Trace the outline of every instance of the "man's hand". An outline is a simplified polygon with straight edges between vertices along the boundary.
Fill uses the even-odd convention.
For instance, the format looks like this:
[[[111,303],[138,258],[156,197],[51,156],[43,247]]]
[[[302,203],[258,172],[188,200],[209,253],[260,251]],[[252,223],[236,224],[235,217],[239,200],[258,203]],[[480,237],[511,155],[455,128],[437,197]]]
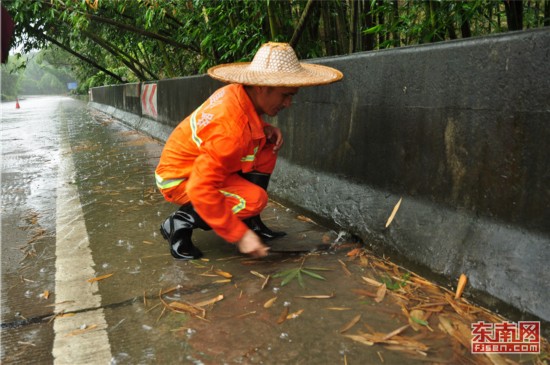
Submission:
[[[266,136],[267,141],[275,145],[273,149],[274,152],[277,152],[282,146],[284,142],[281,130],[279,128],[269,125],[264,127],[264,132]]]
[[[241,239],[237,242],[237,246],[240,252],[251,256],[252,257],[262,257],[267,256],[269,248],[262,243],[260,239],[253,231],[249,229],[245,233]]]

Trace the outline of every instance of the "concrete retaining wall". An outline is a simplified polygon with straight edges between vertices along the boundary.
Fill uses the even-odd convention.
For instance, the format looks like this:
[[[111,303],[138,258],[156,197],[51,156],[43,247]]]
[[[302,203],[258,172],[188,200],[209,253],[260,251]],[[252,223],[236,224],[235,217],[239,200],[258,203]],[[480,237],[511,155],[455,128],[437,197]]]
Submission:
[[[270,121],[285,132],[285,144],[270,186],[271,194],[277,199],[296,206],[359,236],[376,249],[399,256],[452,280],[464,272],[469,278],[470,286],[540,319],[550,322],[550,146],[550,30],[545,29],[473,39],[313,60],[340,69],[345,75],[344,81],[332,85],[301,89],[292,107]],[[92,89],[93,105],[164,141],[172,128],[222,84],[203,76],[158,81],[156,99],[158,115],[154,118],[146,117],[123,102],[125,90],[136,84]],[[401,197],[403,202],[393,222],[386,230],[385,223],[394,206]]]

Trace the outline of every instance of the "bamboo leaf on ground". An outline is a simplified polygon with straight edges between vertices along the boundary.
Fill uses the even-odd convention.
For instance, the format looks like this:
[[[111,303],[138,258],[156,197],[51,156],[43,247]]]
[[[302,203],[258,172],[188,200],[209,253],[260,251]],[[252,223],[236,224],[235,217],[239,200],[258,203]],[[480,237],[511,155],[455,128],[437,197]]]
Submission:
[[[285,306],[277,321],[278,324],[281,324],[286,321],[289,311],[289,307],[287,306]]]
[[[317,279],[322,280],[327,280],[324,277],[311,271],[305,269],[301,269],[301,272],[310,276]]]
[[[274,303],[277,299],[279,297],[275,296],[277,297],[274,297],[265,302],[263,306],[265,308],[270,308]]]
[[[459,279],[454,299],[458,299],[461,297],[465,287],[467,283],[467,277],[465,274],[461,274],[460,278]]]
[[[208,305],[213,304],[220,301],[224,299],[224,296],[221,294],[211,299],[197,303],[193,304],[198,307],[203,307]]]
[[[287,321],[289,319],[294,319],[301,315],[302,314],[304,310],[302,309],[298,310],[298,311],[288,314],[286,317]]]
[[[229,278],[228,279],[233,277],[233,275],[227,272],[225,272],[221,270],[217,269],[216,271],[215,269],[215,274],[216,274],[225,278]]]
[[[296,298],[311,299],[329,299],[334,297],[334,293],[332,293],[328,295],[310,295],[296,296]]]
[[[114,274],[112,273],[110,274],[108,274],[97,277],[91,278],[87,280],[87,282],[91,283],[103,280],[108,278],[112,276]]]
[[[375,299],[373,300],[378,303],[382,302],[385,296],[387,288],[385,283],[378,288]]]
[[[343,333],[347,331],[353,327],[354,325],[358,323],[361,318],[361,314],[357,315],[351,320],[351,321],[347,323],[340,329],[340,333]]]
[[[392,222],[395,217],[396,214],[399,208],[402,201],[402,199],[401,197],[395,206],[394,206],[393,210],[386,223],[385,228],[387,228]]]

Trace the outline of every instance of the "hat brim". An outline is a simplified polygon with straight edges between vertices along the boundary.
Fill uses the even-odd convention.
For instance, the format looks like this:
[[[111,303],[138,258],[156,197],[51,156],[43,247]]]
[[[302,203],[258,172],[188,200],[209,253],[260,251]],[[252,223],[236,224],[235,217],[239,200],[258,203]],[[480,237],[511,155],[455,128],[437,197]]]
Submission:
[[[243,84],[248,85],[281,87],[302,87],[329,84],[338,81],[343,78],[343,74],[334,68],[322,65],[304,63],[300,63],[302,69],[297,72],[277,72],[257,71],[249,69],[250,62],[244,63],[235,63],[218,65],[208,69],[209,76],[222,82]]]

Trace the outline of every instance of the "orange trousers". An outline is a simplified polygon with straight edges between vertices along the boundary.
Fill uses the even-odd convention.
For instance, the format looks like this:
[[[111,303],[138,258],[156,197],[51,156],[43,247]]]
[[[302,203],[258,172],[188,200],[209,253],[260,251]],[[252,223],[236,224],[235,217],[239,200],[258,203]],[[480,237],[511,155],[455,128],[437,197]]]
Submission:
[[[259,214],[266,207],[268,200],[267,193],[260,187],[252,183],[245,179],[237,173],[233,173],[227,177],[223,185],[219,190],[225,197],[225,203],[229,208],[233,210],[235,215],[242,220]],[[277,154],[273,152],[274,144],[266,144],[262,150],[257,153],[254,163],[253,171],[267,174],[271,174],[275,166],[276,162]],[[186,191],[187,181],[185,181],[174,187],[166,189],[161,189],[161,193],[167,201],[180,205],[188,204],[190,201]],[[242,205],[242,199],[246,202],[245,206],[236,212],[233,208]],[[242,171],[246,173],[250,171]]]

